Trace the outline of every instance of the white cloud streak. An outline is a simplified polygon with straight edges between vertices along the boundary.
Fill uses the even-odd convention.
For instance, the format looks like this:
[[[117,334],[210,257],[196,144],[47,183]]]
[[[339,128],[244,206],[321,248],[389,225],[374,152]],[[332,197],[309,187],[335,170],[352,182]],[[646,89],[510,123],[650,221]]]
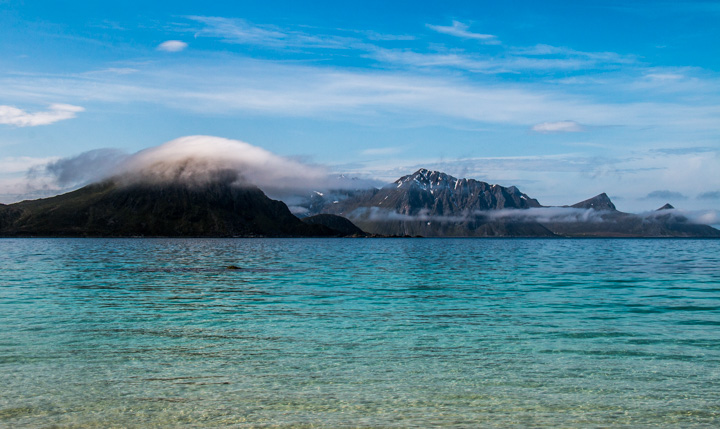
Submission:
[[[47,125],[60,121],[75,118],[76,114],[85,110],[83,107],[66,104],[50,104],[49,110],[45,111],[30,113],[16,107],[5,105],[0,105],[0,124],[5,124],[20,127],[29,127]]]
[[[377,35],[377,33],[354,31],[355,34],[365,34],[366,39],[328,34],[311,34],[301,31],[285,29],[274,26],[254,24],[245,20],[219,17],[190,16],[189,19],[204,26],[195,32],[195,36],[218,38],[227,43],[259,46],[277,49],[307,49],[354,50],[360,52],[363,57],[389,64],[416,67],[451,67],[477,73],[514,73],[531,70],[584,70],[612,65],[632,63],[635,57],[617,55],[611,52],[584,52],[563,48],[541,45],[531,48],[521,48],[513,50],[508,54],[495,57],[472,55],[459,52],[439,53],[420,52],[409,50],[384,48],[374,43],[379,41],[398,40],[413,40],[410,36]],[[459,37],[480,40],[487,44],[498,44],[496,36],[469,32],[466,25],[454,20],[452,26],[426,25],[435,31]],[[538,58],[552,53],[553,58]]]
[[[574,70],[594,68],[598,65],[595,61],[579,58],[533,58],[513,56],[489,57],[477,56],[454,52],[426,53],[421,53],[410,50],[375,48],[369,50],[366,56],[385,63],[399,65],[427,68],[436,68],[440,67],[464,70],[474,73],[494,74],[511,73],[533,70],[543,71],[554,70]]]
[[[688,103],[684,100],[656,102],[597,102],[590,97],[562,92],[563,87],[550,89],[508,84],[493,85],[450,76],[431,76],[389,71],[345,71],[256,60],[229,61],[223,66],[195,66],[191,70],[151,69],[127,75],[99,76],[13,76],[0,78],[0,96],[11,98],[75,97],[88,101],[153,103],[183,110],[219,114],[234,114],[238,112],[301,117],[343,118],[352,115],[358,119],[391,113],[416,120],[424,114],[436,118],[475,121],[481,123],[514,124],[529,127],[561,117],[570,117],[577,122],[589,126],[618,125],[716,131],[720,115],[720,104]]]
[[[550,133],[557,133],[580,132],[585,131],[584,127],[574,121],[561,121],[557,122],[546,122],[534,125],[531,129],[532,131],[545,134]]]
[[[187,18],[205,26],[195,32],[196,36],[216,37],[227,43],[262,46],[276,48],[309,48],[340,49],[344,50],[361,46],[361,41],[355,38],[330,35],[321,35],[311,34],[301,31],[283,29],[275,26],[253,24],[243,19],[236,19],[220,17],[191,16]]]
[[[408,215],[399,213],[393,210],[384,209],[379,207],[361,207],[349,214],[351,219],[367,220],[376,222],[391,221],[454,223],[461,223],[475,220],[492,221],[535,222],[547,223],[552,222],[565,223],[588,222],[602,222],[605,212],[592,209],[582,209],[566,207],[549,207],[522,209],[508,209],[479,211],[452,216],[440,216],[430,215],[426,209],[415,215]]]
[[[187,48],[188,44],[179,40],[168,40],[158,45],[157,50],[167,52],[178,52],[182,51]]]
[[[461,22],[453,20],[451,26],[444,26],[427,24],[426,26],[432,30],[444,34],[461,38],[479,40],[487,44],[498,44],[499,42],[495,35],[487,34],[475,33],[468,31],[469,26]]]
[[[381,156],[394,155],[403,152],[405,148],[399,147],[384,147],[382,148],[373,148],[365,149],[360,152],[361,155],[376,156]]]
[[[590,52],[580,51],[565,47],[559,47],[543,44],[539,44],[532,47],[518,48],[512,48],[511,52],[516,55],[529,56],[549,56],[575,58],[584,58],[588,60],[610,64],[632,64],[638,61],[634,55],[623,55],[613,52]]]

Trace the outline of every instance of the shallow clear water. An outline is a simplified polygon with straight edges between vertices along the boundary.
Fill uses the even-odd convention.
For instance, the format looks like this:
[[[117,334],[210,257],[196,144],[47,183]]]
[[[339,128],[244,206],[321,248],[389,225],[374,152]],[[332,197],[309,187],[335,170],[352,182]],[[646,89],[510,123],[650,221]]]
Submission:
[[[2,239],[0,249],[0,427],[73,427],[222,426],[249,427],[576,426],[712,426],[720,422],[720,240],[390,239]]]

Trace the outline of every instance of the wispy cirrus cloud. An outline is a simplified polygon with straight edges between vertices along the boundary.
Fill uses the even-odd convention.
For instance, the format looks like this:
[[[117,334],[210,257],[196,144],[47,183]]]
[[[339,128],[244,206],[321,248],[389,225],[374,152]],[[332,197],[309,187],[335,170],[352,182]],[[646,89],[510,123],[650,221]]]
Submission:
[[[384,147],[380,148],[371,148],[365,149],[360,152],[361,155],[375,156],[379,156],[383,155],[385,156],[390,155],[394,155],[403,152],[405,148],[399,147]]]
[[[285,29],[271,25],[258,25],[243,19],[235,18],[196,16],[191,16],[187,18],[204,26],[195,32],[196,36],[216,37],[227,43],[263,46],[277,48],[305,48],[348,49],[359,44],[361,40],[354,38],[323,34],[314,34],[296,30]]]
[[[583,58],[595,62],[607,64],[632,64],[637,62],[636,56],[632,55],[623,55],[613,52],[591,52],[579,51],[574,49],[543,44],[539,44],[529,47],[515,47],[510,49],[510,52],[515,55],[534,57],[542,57]]]
[[[683,102],[634,102],[630,99],[614,103],[597,101],[590,97],[564,93],[561,87],[551,89],[521,85],[493,85],[448,75],[423,75],[405,71],[345,70],[261,60],[226,60],[223,65],[197,63],[193,68],[149,67],[140,72],[124,75],[25,75],[0,77],[0,96],[9,99],[64,98],[102,102],[138,102],[164,105],[180,110],[210,112],[216,114],[234,114],[241,111],[278,116],[338,118],[352,115],[359,118],[391,113],[415,120],[422,114],[431,115],[437,119],[471,121],[482,123],[513,124],[529,127],[552,120],[547,116],[570,117],[583,126],[617,125],[691,128],[695,131],[716,129],[720,111],[720,105],[700,105]],[[64,111],[66,117],[74,115],[73,111]]]
[[[453,19],[452,25],[448,26],[425,24],[428,28],[439,33],[440,33],[465,39],[479,40],[487,44],[499,44],[500,42],[495,35],[470,32],[468,25]]]
[[[275,49],[283,49],[353,51],[360,57],[372,59],[393,66],[432,68],[454,68],[477,73],[517,73],[526,71],[582,70],[602,68],[632,63],[635,59],[631,56],[625,56],[610,52],[585,52],[546,45],[538,45],[526,48],[506,48],[496,55],[478,55],[456,50],[437,52],[425,49],[389,48],[383,46],[383,42],[416,40],[412,35],[390,35],[358,30],[336,30],[353,36],[313,32],[253,23],[244,19],[220,17],[190,16],[189,20],[201,25],[200,29],[193,29],[196,37],[215,37],[226,43],[256,46]],[[499,44],[495,35],[468,32],[468,25],[453,20],[453,26],[426,25],[437,32],[467,39],[480,40],[487,44]]]
[[[696,199],[705,200],[720,200],[720,191],[708,191],[710,192],[705,192],[698,195]]]
[[[49,110],[31,113],[13,106],[4,105],[0,105],[0,124],[5,124],[20,127],[29,127],[47,125],[60,121],[75,118],[76,114],[85,110],[83,107],[67,104],[50,104]]]
[[[545,122],[538,124],[534,125],[531,129],[532,131],[545,134],[552,133],[557,133],[580,132],[585,131],[585,128],[580,124],[574,121],[566,120],[567,121],[549,122]]]
[[[645,199],[670,200],[686,200],[687,196],[683,195],[682,193],[673,191],[665,190],[656,190],[648,193]]]
[[[605,69],[619,64],[608,59],[603,59],[589,55],[571,55],[547,57],[543,57],[528,55],[507,54],[490,56],[486,55],[469,54],[461,51],[431,52],[422,52],[406,49],[392,49],[366,46],[367,53],[363,55],[384,63],[426,68],[435,67],[454,68],[476,73],[496,74],[507,73],[511,74],[532,71],[566,71],[596,69]]]

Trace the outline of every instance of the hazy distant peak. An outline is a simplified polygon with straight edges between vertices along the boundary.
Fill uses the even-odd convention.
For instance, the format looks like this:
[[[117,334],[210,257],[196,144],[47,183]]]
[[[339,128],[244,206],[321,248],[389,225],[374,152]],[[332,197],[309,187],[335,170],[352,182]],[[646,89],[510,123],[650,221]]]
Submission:
[[[617,211],[616,207],[609,198],[606,193],[602,193],[589,199],[582,201],[571,206],[573,208],[591,209],[600,210],[604,210]]]
[[[657,211],[668,210],[676,209],[675,208],[675,207],[668,203],[667,203],[661,207],[657,209]]]

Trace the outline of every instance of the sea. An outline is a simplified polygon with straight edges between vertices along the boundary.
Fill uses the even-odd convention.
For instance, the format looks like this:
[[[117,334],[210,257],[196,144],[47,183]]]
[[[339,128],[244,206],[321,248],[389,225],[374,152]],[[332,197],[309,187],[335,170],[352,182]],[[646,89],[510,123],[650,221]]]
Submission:
[[[716,427],[720,425],[720,240],[672,239],[351,239],[0,239],[0,428],[81,427],[271,427],[276,428],[483,427]]]

